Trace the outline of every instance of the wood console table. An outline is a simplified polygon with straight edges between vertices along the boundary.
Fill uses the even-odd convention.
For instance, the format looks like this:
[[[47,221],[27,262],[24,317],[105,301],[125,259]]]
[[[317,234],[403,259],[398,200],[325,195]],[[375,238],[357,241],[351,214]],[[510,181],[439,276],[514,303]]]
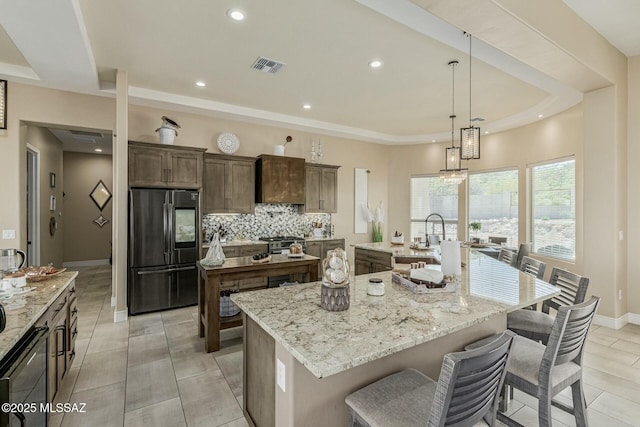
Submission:
[[[240,257],[228,258],[222,266],[218,267],[203,266],[197,261],[198,272],[199,336],[205,338],[205,352],[212,352],[220,349],[220,330],[242,325],[242,319],[241,314],[226,318],[220,318],[219,314],[220,308],[220,291],[222,282],[263,277],[301,274],[305,274],[308,282],[318,281],[318,274],[320,259],[306,254],[303,258],[289,258],[285,255],[272,255],[271,262],[260,264],[251,263],[252,257]],[[243,291],[241,286],[239,291]]]

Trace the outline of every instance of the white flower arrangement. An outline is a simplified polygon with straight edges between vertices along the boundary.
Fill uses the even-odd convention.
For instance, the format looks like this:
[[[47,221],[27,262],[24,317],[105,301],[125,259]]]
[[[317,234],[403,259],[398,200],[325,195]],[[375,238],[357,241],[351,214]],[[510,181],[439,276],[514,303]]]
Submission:
[[[372,222],[372,238],[373,242],[383,242],[383,237],[382,226],[384,219],[384,213],[382,201],[380,201],[375,210],[371,208],[369,202],[367,202],[366,211],[368,222]]]

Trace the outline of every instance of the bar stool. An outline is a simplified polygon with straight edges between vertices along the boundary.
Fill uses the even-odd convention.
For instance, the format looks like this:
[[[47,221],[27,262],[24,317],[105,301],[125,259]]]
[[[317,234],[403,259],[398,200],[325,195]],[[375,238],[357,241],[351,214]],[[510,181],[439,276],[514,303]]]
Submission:
[[[546,268],[546,263],[527,256],[523,256],[520,267],[520,271],[521,271],[534,276],[542,281]]]
[[[550,308],[558,309],[563,306],[567,306],[582,303],[585,297],[589,283],[589,279],[559,268],[553,268],[550,280],[551,284],[560,288],[561,294],[543,302],[542,308],[542,312],[524,309],[520,309],[507,314],[507,328],[520,335],[546,344],[551,331],[554,319],[548,314]]]
[[[517,254],[514,252],[510,250],[503,248],[501,248],[499,253],[498,256],[498,261],[500,261],[508,264],[512,266],[513,266],[517,258]]]
[[[575,416],[576,426],[587,426],[586,404],[582,382],[582,362],[584,346],[588,331],[600,300],[598,297],[592,297],[589,301],[576,305],[559,307],[547,346],[523,337],[515,337],[504,385],[518,389],[538,399],[538,410],[539,426],[551,426],[551,404]],[[573,408],[552,399],[568,386],[572,388]],[[497,413],[498,419],[509,426],[522,426],[502,413]]]
[[[351,426],[365,426],[396,427],[426,425],[435,426],[454,425],[462,427],[470,427],[483,420],[490,426],[494,426],[499,395],[508,363],[510,350],[514,337],[512,332],[506,331],[489,343],[475,350],[448,354],[444,356],[441,372],[437,382],[414,369],[407,369],[383,378],[347,396],[345,401],[350,410]]]

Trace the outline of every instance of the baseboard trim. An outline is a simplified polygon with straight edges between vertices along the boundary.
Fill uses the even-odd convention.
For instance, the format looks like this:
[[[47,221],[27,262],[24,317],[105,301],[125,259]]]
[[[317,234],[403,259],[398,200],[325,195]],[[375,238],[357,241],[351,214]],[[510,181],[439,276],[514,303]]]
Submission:
[[[632,313],[627,313],[628,322],[632,324],[639,325],[640,325],[640,314]]]
[[[98,259],[94,260],[87,260],[79,261],[65,262],[63,263],[63,267],[67,268],[72,267],[83,267],[92,266],[109,265],[109,259]]]
[[[630,313],[625,313],[625,314],[617,318],[610,317],[601,315],[595,315],[593,322],[594,324],[612,329],[620,329],[630,322],[629,317]],[[640,320],[640,315],[633,315],[638,317],[637,321]]]
[[[123,322],[127,320],[127,310],[122,310],[124,311],[115,311],[114,314],[114,323]]]

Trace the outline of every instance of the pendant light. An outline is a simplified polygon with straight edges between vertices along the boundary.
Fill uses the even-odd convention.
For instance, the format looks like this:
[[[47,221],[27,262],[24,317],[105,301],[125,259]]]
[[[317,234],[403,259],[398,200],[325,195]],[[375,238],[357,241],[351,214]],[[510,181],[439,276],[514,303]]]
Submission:
[[[451,120],[451,147],[447,147],[445,150],[445,169],[440,170],[440,176],[444,183],[459,184],[465,180],[467,176],[467,169],[461,169],[461,147],[455,147],[454,141],[455,129],[455,67],[459,62],[456,60],[451,60],[448,64],[452,69],[452,114],[449,116]]]
[[[461,158],[465,160],[480,159],[480,128],[472,126],[471,103],[472,86],[471,84],[472,70],[471,72],[472,64],[472,36],[467,32],[467,36],[469,39],[469,127],[460,129],[460,138]]]

